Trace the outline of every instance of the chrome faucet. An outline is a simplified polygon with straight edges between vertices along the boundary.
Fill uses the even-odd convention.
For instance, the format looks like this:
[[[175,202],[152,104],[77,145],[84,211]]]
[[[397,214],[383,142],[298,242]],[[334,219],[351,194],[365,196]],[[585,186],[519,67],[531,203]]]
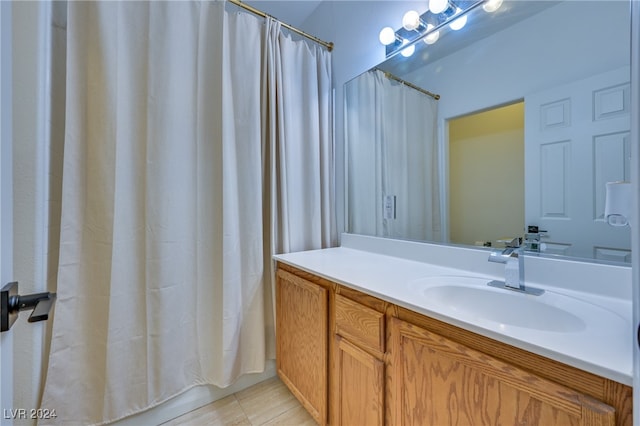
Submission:
[[[524,281],[524,251],[522,245],[522,238],[516,237],[506,244],[505,250],[499,251],[492,251],[487,261],[501,263],[505,264],[505,281],[493,280],[487,284],[491,286],[520,292],[533,295],[541,295],[545,290],[531,287],[526,287]]]

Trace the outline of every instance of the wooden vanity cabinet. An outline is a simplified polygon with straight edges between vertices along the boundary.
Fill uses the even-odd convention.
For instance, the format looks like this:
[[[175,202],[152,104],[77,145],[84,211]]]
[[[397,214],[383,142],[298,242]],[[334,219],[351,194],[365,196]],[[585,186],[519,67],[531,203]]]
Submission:
[[[385,410],[384,403],[384,393],[385,371],[384,364],[385,342],[385,314],[340,294],[334,294],[334,337],[335,343],[330,373],[331,405],[330,410],[331,424],[340,425],[358,425],[383,426]]]
[[[394,425],[477,425],[490,424],[519,425],[603,425],[614,426],[616,409],[586,395],[538,376],[415,325],[396,318],[391,318],[390,331],[392,352],[390,358],[389,374],[391,387],[390,392],[390,423]]]
[[[336,284],[286,265],[279,265],[276,296],[277,373],[320,425],[421,425],[457,424],[462,425],[502,424],[553,425],[603,425],[630,426],[632,422],[632,389],[628,386],[494,340]]]
[[[532,384],[549,383],[565,389],[567,397],[571,399],[579,399],[585,405],[585,412],[581,420],[563,421],[559,418],[551,422],[533,421],[526,423],[530,425],[599,424],[596,416],[592,421],[589,407],[593,407],[596,412],[602,412],[603,408],[600,404],[614,408],[613,423],[617,426],[631,426],[633,422],[632,410],[633,406],[633,396],[631,387],[516,347],[495,340],[395,305],[389,322],[388,340],[389,361],[387,365],[387,400],[391,406],[402,398],[394,387],[401,378],[399,363],[394,361],[399,355],[397,348],[401,351],[411,347],[417,350],[422,346],[419,338],[410,342],[407,336],[403,345],[398,340],[407,326],[397,324],[409,324],[414,331],[429,332],[434,336],[448,339],[448,344],[466,353],[482,354],[482,359],[493,364],[500,361],[500,368],[507,372],[513,372],[516,377],[526,377],[525,386],[530,379]],[[522,389],[519,398],[528,392],[536,398],[545,395],[547,386],[532,386],[531,389]],[[389,408],[391,424],[403,424],[396,422],[398,409]],[[503,380],[489,371],[487,375],[492,380]],[[457,389],[462,392],[461,383],[457,383]],[[534,401],[532,407],[539,406],[540,402]],[[497,424],[512,424],[507,421],[502,421]],[[479,424],[489,424],[488,420]],[[564,408],[569,404],[561,403]],[[404,352],[409,357],[411,352]],[[411,402],[405,400],[405,405]],[[403,368],[410,368],[408,364]]]
[[[280,378],[312,416],[321,425],[327,424],[328,364],[328,345],[329,289],[307,280],[280,268],[277,272],[276,287],[276,369]]]

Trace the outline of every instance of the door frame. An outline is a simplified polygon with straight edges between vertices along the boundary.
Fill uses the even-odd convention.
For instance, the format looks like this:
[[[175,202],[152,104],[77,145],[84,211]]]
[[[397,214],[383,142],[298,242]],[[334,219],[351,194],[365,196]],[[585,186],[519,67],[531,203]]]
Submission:
[[[632,53],[640,50],[640,2],[631,0],[631,90],[631,177],[633,197],[632,227],[636,229],[632,233],[632,287],[633,295],[632,299],[633,313],[633,348],[634,394],[640,391],[640,352],[637,331],[640,324],[640,233],[637,229],[640,225],[640,74],[640,55]],[[634,424],[640,424],[640,399],[635,395],[633,411]]]
[[[13,270],[13,205],[12,170],[12,38],[12,3],[2,1],[0,5],[0,65],[0,137],[0,287],[12,280]],[[2,411],[0,418],[0,425],[13,425],[13,420],[4,414],[13,408],[13,337],[11,332],[0,333],[0,407]]]

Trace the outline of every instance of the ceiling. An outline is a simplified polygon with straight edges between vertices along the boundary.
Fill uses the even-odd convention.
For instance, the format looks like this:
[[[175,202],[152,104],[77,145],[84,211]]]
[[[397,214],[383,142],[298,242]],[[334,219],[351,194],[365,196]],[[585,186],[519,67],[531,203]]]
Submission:
[[[244,3],[248,4],[274,17],[278,20],[296,27],[300,27],[315,10],[323,0],[245,0]]]

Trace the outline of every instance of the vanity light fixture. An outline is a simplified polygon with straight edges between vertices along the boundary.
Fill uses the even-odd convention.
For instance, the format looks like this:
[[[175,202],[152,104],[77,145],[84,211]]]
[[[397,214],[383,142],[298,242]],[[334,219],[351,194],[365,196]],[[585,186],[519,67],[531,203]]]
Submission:
[[[429,11],[434,14],[439,14],[443,12],[448,9],[449,5],[449,1],[447,0],[430,0],[429,3]]]
[[[486,12],[493,12],[499,9],[504,0],[477,0],[470,5],[468,1],[452,0],[428,0],[428,10],[421,14],[414,10],[409,10],[403,16],[401,29],[395,30],[391,27],[384,27],[379,34],[379,40],[383,45],[387,46],[386,51],[387,56],[400,51],[404,57],[409,57],[415,52],[415,46],[414,41],[421,39],[428,45],[434,44],[439,39],[442,26],[447,26],[452,30],[457,31],[461,29],[467,24],[468,12],[481,5]],[[406,47],[407,43],[412,45]]]
[[[414,10],[410,10],[405,13],[402,20],[402,24],[404,28],[408,31],[419,30],[422,26],[422,28],[426,28],[424,21],[420,17],[419,13]]]
[[[402,38],[397,35],[393,28],[389,27],[384,27],[379,34],[379,40],[383,45],[387,46],[397,42],[399,43],[402,42]]]

